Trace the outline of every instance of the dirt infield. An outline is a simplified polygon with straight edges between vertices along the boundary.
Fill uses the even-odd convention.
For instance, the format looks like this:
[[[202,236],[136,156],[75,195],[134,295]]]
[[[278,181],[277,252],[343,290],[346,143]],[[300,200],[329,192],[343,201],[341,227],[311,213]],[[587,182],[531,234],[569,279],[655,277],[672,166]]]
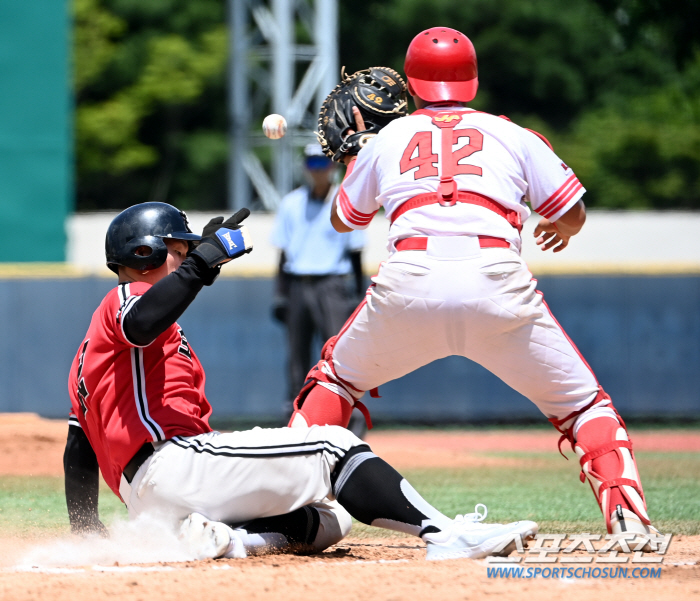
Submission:
[[[480,455],[489,452],[551,452],[556,450],[558,434],[555,430],[495,431],[417,431],[390,431],[368,432],[367,441],[375,452],[399,469],[431,467],[468,467],[476,465],[502,464],[508,460]],[[63,474],[62,458],[67,432],[67,421],[43,419],[34,414],[18,413],[14,414],[0,414],[0,475],[20,475],[55,476]],[[635,432],[631,429],[636,451],[681,452],[700,452],[700,432],[677,430]]]
[[[54,539],[19,539],[0,536],[0,600],[83,601],[113,597],[125,601],[173,600],[186,598],[302,601],[325,600],[481,599],[493,596],[529,594],[539,599],[595,599],[599,601],[618,601],[623,598],[673,600],[700,597],[700,568],[697,564],[700,536],[676,537],[664,561],[660,579],[631,578],[633,565],[627,565],[629,576],[625,579],[503,579],[489,578],[485,561],[462,560],[431,563],[424,562],[424,545],[409,538],[362,539],[350,537],[340,545],[320,555],[308,557],[288,556],[251,557],[245,560],[230,560],[93,566],[87,563],[66,568],[33,568],[28,564],[23,572],[17,571],[18,560],[35,547],[54,549],[59,558],[64,545],[77,545],[76,541],[62,543]],[[557,433],[546,430],[517,432],[420,432],[398,431],[370,433],[367,440],[375,451],[401,469],[428,467],[463,467],[502,464],[510,459],[481,455],[485,452],[522,451],[554,451]],[[0,475],[61,476],[67,423],[19,415],[0,415]],[[700,451],[700,433],[678,431],[633,433],[636,449],[647,451]],[[545,568],[549,566],[520,564],[524,567]],[[659,567],[645,563],[640,568]]]

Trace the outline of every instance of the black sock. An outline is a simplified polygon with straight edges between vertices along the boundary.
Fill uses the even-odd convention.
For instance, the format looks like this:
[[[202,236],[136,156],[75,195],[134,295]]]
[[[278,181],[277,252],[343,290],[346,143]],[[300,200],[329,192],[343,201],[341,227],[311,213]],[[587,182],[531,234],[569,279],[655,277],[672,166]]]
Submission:
[[[293,512],[286,514],[256,519],[241,526],[248,532],[257,534],[270,533],[277,533],[285,536],[290,545],[310,545],[315,539],[319,530],[320,518],[317,508],[305,506]]]
[[[360,445],[351,449],[337,465],[332,477],[334,493],[339,503],[356,519],[366,524],[393,529],[419,536],[424,533],[439,531],[452,521],[427,503],[397,471],[386,462],[373,454],[368,445]]]

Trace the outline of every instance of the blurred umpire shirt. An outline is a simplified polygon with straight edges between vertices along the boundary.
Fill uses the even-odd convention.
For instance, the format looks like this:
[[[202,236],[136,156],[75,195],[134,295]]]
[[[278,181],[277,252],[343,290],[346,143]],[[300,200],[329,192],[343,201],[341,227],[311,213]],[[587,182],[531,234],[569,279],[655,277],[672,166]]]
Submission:
[[[273,318],[286,325],[288,346],[288,415],[291,415],[293,401],[300,390],[312,365],[312,349],[315,335],[320,335],[321,343],[338,333],[364,294],[365,286],[361,263],[361,252],[365,242],[364,232],[337,233],[333,228],[330,219],[332,202],[339,186],[332,184],[335,168],[331,160],[324,155],[319,144],[313,143],[304,148],[304,173],[307,184],[295,189],[283,198],[279,207],[271,240],[272,244],[281,250],[273,307]],[[365,427],[364,418],[356,409],[349,427],[355,434],[364,434]],[[313,356],[313,364],[319,357]]]

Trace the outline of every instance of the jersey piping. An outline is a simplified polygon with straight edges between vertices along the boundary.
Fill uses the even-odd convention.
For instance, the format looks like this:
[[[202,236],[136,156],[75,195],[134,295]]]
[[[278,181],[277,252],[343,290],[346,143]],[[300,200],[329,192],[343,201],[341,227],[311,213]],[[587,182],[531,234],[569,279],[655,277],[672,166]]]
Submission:
[[[131,348],[131,357],[134,391],[134,397],[139,416],[144,426],[152,437],[153,441],[161,441],[165,440],[165,436],[161,427],[151,417],[148,410],[148,401],[146,391],[146,380],[143,365],[143,350],[140,348]]]
[[[134,346],[142,346],[134,344],[128,337],[124,329],[125,316],[126,316],[140,298],[140,295],[131,295],[130,285],[127,283],[122,283],[118,287],[120,302],[120,320],[119,318],[121,332],[124,339]]]

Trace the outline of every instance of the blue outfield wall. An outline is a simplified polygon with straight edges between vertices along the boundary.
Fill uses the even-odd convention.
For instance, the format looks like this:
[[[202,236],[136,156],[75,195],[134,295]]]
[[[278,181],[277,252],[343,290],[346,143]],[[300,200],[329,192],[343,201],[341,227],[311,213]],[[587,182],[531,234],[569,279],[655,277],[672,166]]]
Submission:
[[[548,277],[539,278],[540,287],[552,311],[582,352],[624,417],[700,419],[700,276],[677,277]],[[283,418],[282,406],[285,395],[285,367],[284,330],[270,319],[271,279],[223,279],[203,291],[179,321],[207,373],[207,392],[217,417],[270,420]],[[43,280],[19,279],[0,280],[0,412],[32,411],[51,418],[65,416],[69,407],[66,384],[70,364],[88,325],[91,314],[114,282],[99,278]],[[376,421],[463,423],[486,421],[527,420],[542,417],[533,405],[481,367],[461,357],[449,357],[380,388],[381,399],[365,399]]]

